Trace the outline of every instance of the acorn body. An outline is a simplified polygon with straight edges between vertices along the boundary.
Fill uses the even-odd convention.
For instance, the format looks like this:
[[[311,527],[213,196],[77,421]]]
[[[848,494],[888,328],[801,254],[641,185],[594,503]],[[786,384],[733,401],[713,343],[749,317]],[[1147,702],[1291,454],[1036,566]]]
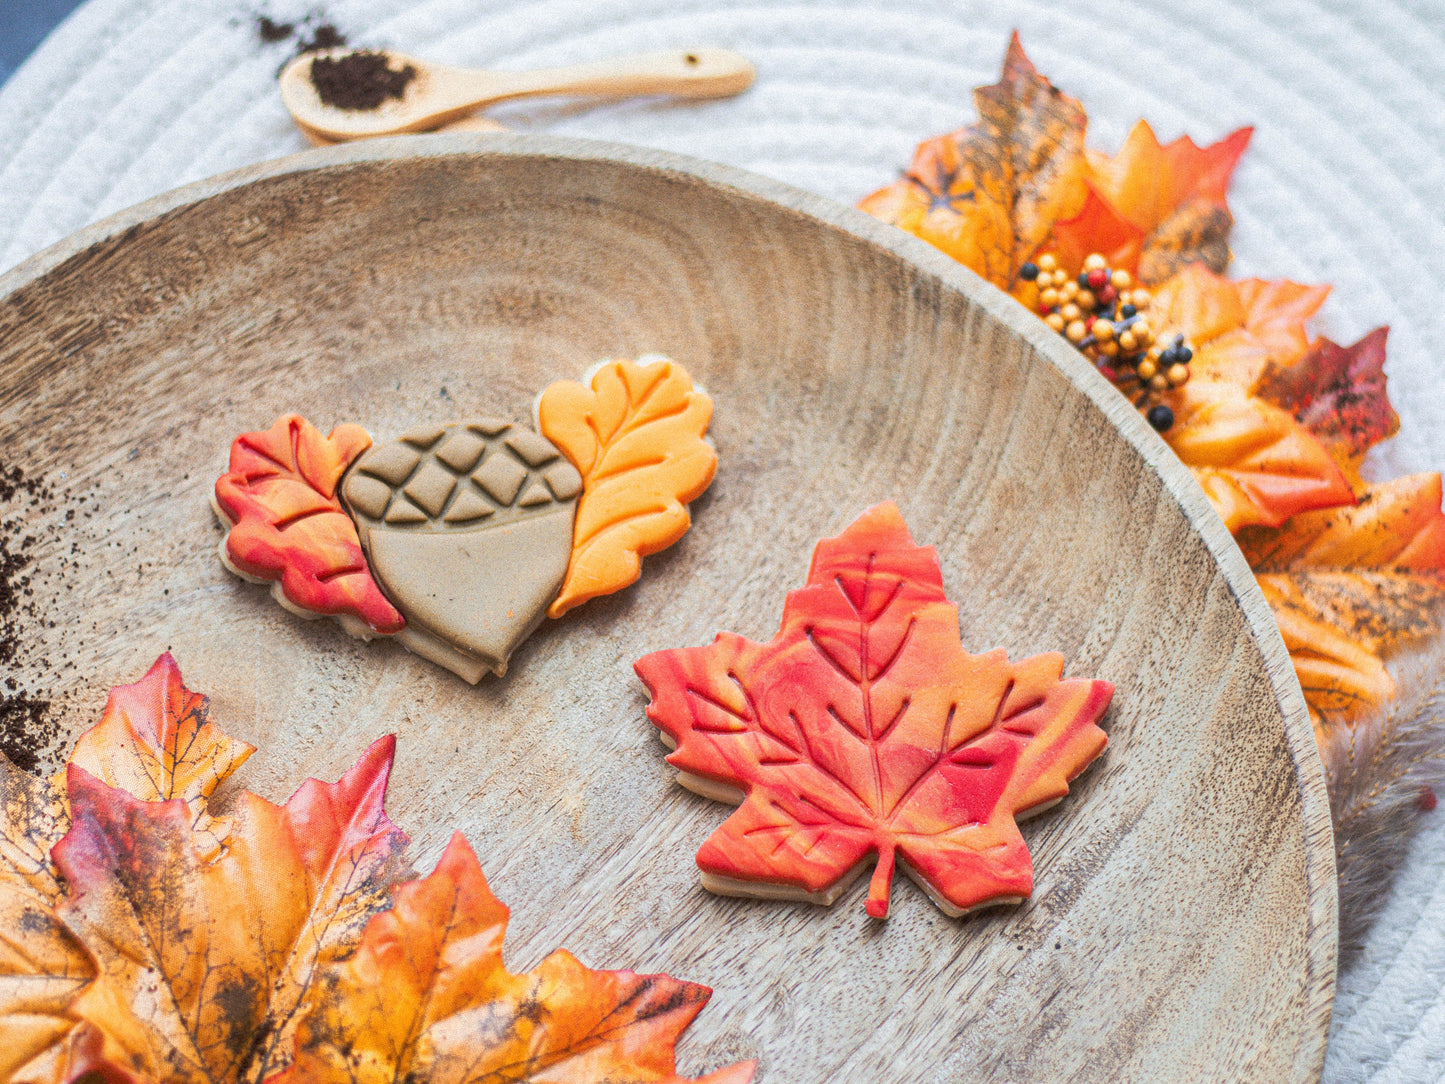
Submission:
[[[397,638],[405,647],[475,683],[487,671],[504,674],[510,653],[537,627],[561,587],[571,553],[575,507],[582,480],[573,465],[546,438],[503,419],[485,418],[465,423],[419,429],[370,449],[351,466],[341,487],[341,498],[355,521],[367,559],[378,584],[408,622]]]

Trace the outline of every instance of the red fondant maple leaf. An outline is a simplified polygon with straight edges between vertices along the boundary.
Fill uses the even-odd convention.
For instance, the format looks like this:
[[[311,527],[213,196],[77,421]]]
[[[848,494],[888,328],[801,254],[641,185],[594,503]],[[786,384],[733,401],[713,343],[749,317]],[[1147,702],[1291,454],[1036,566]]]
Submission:
[[[265,431],[242,434],[232,445],[229,471],[215,483],[215,508],[231,527],[221,549],[225,564],[247,578],[275,583],[280,590],[276,601],[308,615],[331,615],[365,626],[366,635],[395,633],[405,625],[404,619],[380,591],[366,563],[355,527],[335,492],[346,467],[372,444],[369,436],[359,425],[340,425],[325,437],[300,415],[285,415]]]
[[[896,858],[948,914],[1029,895],[1033,866],[1014,817],[1052,803],[1068,792],[1068,782],[1102,751],[1107,739],[1096,723],[1109,703],[1113,688],[1107,681],[1061,680],[1063,656],[1047,653],[1012,664],[1001,649],[975,656],[962,649],[955,606],[945,596],[936,550],[915,545],[896,506],[888,502],[867,512],[839,536],[817,545],[806,587],[788,595],[779,635],[764,645],[724,632],[708,647],[658,651],[634,665],[653,698],[648,715],[676,746],[669,758],[683,782],[707,794],[743,802],[697,853],[705,885],[715,891],[832,902],[877,854],[866,910],[886,918]]]

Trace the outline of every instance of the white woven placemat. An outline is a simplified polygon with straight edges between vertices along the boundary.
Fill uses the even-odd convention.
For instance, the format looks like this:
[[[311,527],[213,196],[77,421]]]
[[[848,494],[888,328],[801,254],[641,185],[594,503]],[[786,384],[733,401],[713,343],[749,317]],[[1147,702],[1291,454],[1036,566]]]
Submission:
[[[995,81],[1009,32],[1017,27],[1036,66],[1087,107],[1093,145],[1112,150],[1141,115],[1166,139],[1185,131],[1204,143],[1251,122],[1258,130],[1234,184],[1236,274],[1336,284],[1317,330],[1345,343],[1380,324],[1391,324],[1389,372],[1403,433],[1373,458],[1379,477],[1445,465],[1445,0],[976,0],[794,0],[335,0],[90,0],[0,89],[0,270],[104,215],[179,184],[304,147],[279,103],[273,79],[290,46],[260,41],[257,16],[292,22],[318,12],[360,45],[389,46],[441,62],[510,68],[551,65],[652,48],[709,44],[739,49],[758,64],[757,86],[740,99],[702,104],[627,103],[586,110],[534,104],[506,110],[514,127],[654,146],[744,167],[849,203],[894,177],[920,139],[974,120],[970,88]],[[1423,1081],[1445,1079],[1445,814],[1442,810],[1420,835],[1364,953],[1340,981],[1326,1080]]]

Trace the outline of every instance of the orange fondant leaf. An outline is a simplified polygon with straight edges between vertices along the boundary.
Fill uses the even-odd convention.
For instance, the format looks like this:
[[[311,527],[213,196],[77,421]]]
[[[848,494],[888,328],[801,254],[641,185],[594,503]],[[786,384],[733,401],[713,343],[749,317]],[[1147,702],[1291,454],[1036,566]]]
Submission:
[[[328,968],[316,992],[315,1007],[300,1028],[294,1065],[274,1079],[274,1084],[385,1084],[406,1079],[433,1082],[633,1082],[676,1081],[673,1044],[709,998],[708,988],[658,975],[589,970],[564,949],[551,954],[532,972],[515,976],[503,967],[502,950],[509,910],[494,897],[467,842],[457,833],[430,876],[397,887],[393,909],[372,917],[352,958]],[[707,1078],[717,1084],[751,1080],[750,1063]]]
[[[1071,780],[1103,750],[1107,738],[1097,724],[1113,692],[1107,681],[1061,680],[1063,656],[1050,653],[1011,663],[1001,650],[973,656],[961,647],[956,607],[946,599],[936,552],[914,544],[896,507],[887,503],[869,511],[838,537],[818,544],[806,586],[788,596],[780,632],[766,645],[723,632],[710,647],[658,651],[635,663],[653,699],[648,715],[677,748],[668,758],[691,787],[743,802],[697,853],[705,884],[719,891],[804,897],[828,903],[877,855],[867,906],[870,915],[886,917],[896,858],[949,914],[1026,895],[1032,890],[1032,863],[1014,818],[1062,798]]]
[[[975,125],[921,144],[904,179],[865,198],[858,206],[865,211],[901,227],[929,242],[1007,291],[1015,287],[1019,269],[1044,242],[1055,221],[1078,212],[1083,200],[1085,114],[1077,101],[1063,94],[1035,70],[1015,33],[1009,45],[1000,82],[974,91],[979,120]]]
[[[1354,498],[1350,484],[1325,447],[1286,411],[1226,384],[1191,384],[1176,395],[1176,424],[1164,435],[1169,445],[1194,474],[1230,531],[1256,525],[1277,526],[1298,513],[1352,503]]]
[[[357,425],[341,425],[325,438],[305,418],[286,414],[265,431],[242,434],[232,445],[229,471],[215,483],[215,505],[231,526],[222,548],[222,559],[234,570],[247,577],[277,584],[282,592],[277,599],[304,613],[331,615],[357,620],[372,633],[392,634],[404,626],[403,618],[383,595],[369,572],[354,525],[337,498],[337,486],[348,465],[370,445],[370,437]]]
[[[1389,400],[1384,369],[1388,328],[1380,327],[1351,346],[1342,347],[1324,338],[1316,342],[1301,360],[1292,366],[1270,365],[1262,376],[1256,393],[1292,413],[1323,442],[1357,487],[1363,484],[1358,471],[1369,448],[1398,432],[1399,420]]]
[[[642,557],[676,543],[691,525],[687,504],[704,493],[716,473],[717,455],[704,438],[713,411],[710,398],[695,388],[685,369],[668,359],[637,362],[622,360],[608,362],[596,369],[589,386],[569,381],[554,383],[542,394],[538,411],[539,431],[569,458],[583,478],[583,490],[576,509],[572,553],[562,590],[547,612],[555,618],[587,600],[622,589],[638,579]]]
[[[1283,529],[1243,531],[1239,540],[1277,617],[1309,703],[1320,725],[1353,724],[1367,711],[1394,696],[1395,685],[1383,662],[1388,650],[1405,641],[1439,634],[1445,597],[1445,529],[1440,474],[1409,476],[1366,488],[1357,506],[1295,516]]]

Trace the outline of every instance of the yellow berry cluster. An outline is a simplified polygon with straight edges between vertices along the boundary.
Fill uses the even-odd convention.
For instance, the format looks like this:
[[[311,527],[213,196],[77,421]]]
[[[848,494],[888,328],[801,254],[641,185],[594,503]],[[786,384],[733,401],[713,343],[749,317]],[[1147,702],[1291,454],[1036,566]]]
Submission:
[[[1152,299],[1148,290],[1138,286],[1126,270],[1109,268],[1105,257],[1095,252],[1086,258],[1079,276],[1072,278],[1051,253],[1021,267],[1019,276],[1037,286],[1037,310],[1046,323],[1092,360],[1104,375],[1119,384],[1135,382],[1146,392],[1162,392],[1185,384],[1189,378],[1192,353],[1179,336],[1169,347],[1161,344],[1143,313]]]

